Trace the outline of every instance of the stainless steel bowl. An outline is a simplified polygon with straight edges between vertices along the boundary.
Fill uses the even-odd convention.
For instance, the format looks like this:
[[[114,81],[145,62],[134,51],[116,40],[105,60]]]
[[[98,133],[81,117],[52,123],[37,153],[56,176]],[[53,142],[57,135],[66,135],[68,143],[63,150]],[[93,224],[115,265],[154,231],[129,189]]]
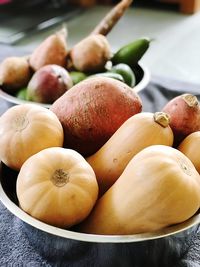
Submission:
[[[18,218],[19,222],[24,227],[21,227],[28,237],[32,246],[41,254],[52,263],[56,263],[59,267],[64,263],[68,266],[67,264],[75,266],[95,266],[99,267],[108,266],[155,266],[171,266],[183,256],[189,248],[190,244],[198,229],[200,220],[200,214],[199,212],[190,219],[182,223],[169,227],[157,232],[129,235],[98,235],[79,233],[74,231],[73,229],[69,230],[61,229],[44,223],[30,216],[18,207],[18,203],[16,195],[16,186],[17,172],[10,169],[1,162],[0,169],[0,199],[7,209]]]
[[[136,86],[134,87],[134,91],[138,92],[142,90],[147,86],[150,81],[150,71],[146,67],[141,64],[140,64],[135,67],[134,72],[136,76]],[[7,105],[12,106],[17,104],[30,103],[34,103],[32,102],[20,99],[7,93],[0,88],[0,97],[5,100],[9,104]],[[44,104],[36,103],[38,104],[48,108],[52,105],[49,104]]]

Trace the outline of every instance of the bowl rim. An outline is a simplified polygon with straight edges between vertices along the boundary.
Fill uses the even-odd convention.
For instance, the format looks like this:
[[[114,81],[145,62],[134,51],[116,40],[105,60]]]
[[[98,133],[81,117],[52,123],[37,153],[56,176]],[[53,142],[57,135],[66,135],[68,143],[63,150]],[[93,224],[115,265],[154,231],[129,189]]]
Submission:
[[[7,93],[0,88],[0,97],[8,102],[16,105],[23,104],[27,104],[27,103],[31,104],[35,104],[48,108],[50,108],[51,105],[49,104],[40,103],[26,100],[21,99],[11,95]]]
[[[144,65],[144,64],[140,63],[137,65],[142,68],[140,69],[142,69],[144,74],[142,80],[137,84],[133,87],[134,91],[138,93],[139,92],[145,89],[148,84],[149,84],[151,76],[150,70]]]
[[[67,239],[95,243],[131,243],[144,241],[153,240],[177,234],[190,229],[191,228],[200,223],[200,213],[198,213],[186,221],[163,229],[159,231],[139,234],[125,235],[108,235],[90,234],[82,233],[64,229],[50,225],[36,219],[25,212],[10,199],[5,192],[0,181],[0,200],[3,204],[11,213],[17,217],[26,224],[30,225],[35,228],[52,235]],[[2,167],[1,163],[0,172]]]
[[[7,93],[0,88],[0,97],[10,103],[15,104],[23,104],[27,103],[34,104],[32,103],[37,104],[44,107],[49,108],[51,107],[51,104],[40,103],[26,100],[21,99],[11,95]],[[143,64],[139,63],[138,65],[142,70],[144,74],[142,79],[138,84],[133,87],[133,90],[138,93],[139,92],[143,90],[147,86],[150,81],[151,74],[150,73],[149,69],[145,66]]]

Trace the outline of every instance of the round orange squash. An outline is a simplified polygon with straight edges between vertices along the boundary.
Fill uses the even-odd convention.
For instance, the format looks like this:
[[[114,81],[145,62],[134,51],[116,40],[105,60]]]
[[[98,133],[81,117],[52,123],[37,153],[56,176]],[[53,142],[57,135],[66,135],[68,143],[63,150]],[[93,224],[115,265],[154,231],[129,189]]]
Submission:
[[[98,193],[98,187],[95,175],[93,169],[79,153],[73,150],[57,147],[45,149],[30,157],[23,165],[17,178],[17,195],[20,207],[26,212],[32,216],[44,222],[55,226],[67,228],[81,221],[88,216],[96,201]]]
[[[156,231],[167,226],[183,222],[191,217],[197,212],[200,207],[200,177],[194,166],[188,158],[182,153],[176,149],[168,146],[160,145],[154,145],[146,148],[139,152],[129,163],[122,174],[112,187],[98,200],[93,210],[87,219],[79,226],[79,230],[87,233],[98,234],[132,234]]]
[[[63,144],[64,135],[62,126],[55,114],[49,110],[43,107],[36,104],[22,104],[20,105],[14,106],[7,110],[0,118],[0,157],[3,162],[12,169],[19,170],[24,162],[32,155],[38,152],[43,149],[50,147],[61,147]]]

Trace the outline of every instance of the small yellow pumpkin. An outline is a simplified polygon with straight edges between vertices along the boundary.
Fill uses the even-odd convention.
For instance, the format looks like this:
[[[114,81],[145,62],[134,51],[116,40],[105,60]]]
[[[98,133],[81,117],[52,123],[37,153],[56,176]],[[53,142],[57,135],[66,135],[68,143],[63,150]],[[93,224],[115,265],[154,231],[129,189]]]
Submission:
[[[170,117],[166,113],[162,112],[151,113],[149,112],[142,112],[134,115],[124,122],[121,126],[111,137],[96,153],[91,156],[87,158],[88,163],[92,166],[95,172],[99,186],[100,194],[104,193],[118,178],[122,173],[128,163],[132,158],[135,155],[144,148],[151,145],[165,145],[172,146],[173,142],[173,133],[169,125]]]
[[[154,145],[146,148],[139,152],[129,163],[122,174],[112,187],[98,200],[93,210],[87,219],[79,226],[79,230],[87,233],[98,234],[118,235],[142,233],[155,231],[167,226],[183,222],[194,215],[200,207],[200,177],[194,166],[188,158],[182,153],[176,149],[168,146],[160,145]]]
[[[98,193],[98,187],[95,175],[93,169],[79,153],[73,150],[56,147],[45,149],[30,157],[23,165],[17,178],[17,195],[20,207],[26,212],[32,216],[44,222],[55,226],[67,228],[78,223],[88,216],[96,201]]]
[[[16,170],[19,170],[24,162],[32,155],[46,148],[51,147],[61,147],[63,144],[64,135],[62,126],[60,122],[54,113],[44,107],[40,106],[36,104],[20,104],[12,107],[5,112],[0,118],[0,157],[2,161],[9,167]]]
[[[187,156],[192,162],[199,173],[200,173],[200,131],[198,131],[193,133],[192,133],[189,135],[179,144],[178,149],[179,150]]]

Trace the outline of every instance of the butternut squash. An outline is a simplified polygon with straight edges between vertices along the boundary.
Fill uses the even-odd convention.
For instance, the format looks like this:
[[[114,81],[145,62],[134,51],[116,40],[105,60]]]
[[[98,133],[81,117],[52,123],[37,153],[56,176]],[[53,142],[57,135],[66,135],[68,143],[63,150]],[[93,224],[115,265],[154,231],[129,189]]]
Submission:
[[[111,137],[96,153],[91,156],[87,158],[88,163],[91,165],[95,172],[99,186],[100,194],[104,193],[118,178],[122,173],[128,163],[132,158],[135,155],[144,148],[151,145],[160,144],[165,145],[172,146],[173,142],[173,134],[171,129],[169,125],[169,116],[164,113],[156,112],[155,114],[147,112],[143,112],[134,115],[124,122],[121,126]]]
[[[199,173],[200,173],[200,131],[199,131],[192,133],[185,138],[180,144],[178,147],[178,151],[179,150],[187,156],[192,162]]]
[[[135,156],[129,163],[122,174],[112,187],[98,200],[93,210],[89,216],[79,227],[79,231],[92,234],[119,235],[124,235],[148,232],[156,231],[170,225],[181,223],[194,215],[200,207],[200,177],[194,166],[188,158],[182,153],[176,149],[168,146],[160,145],[154,145],[144,149]]]

